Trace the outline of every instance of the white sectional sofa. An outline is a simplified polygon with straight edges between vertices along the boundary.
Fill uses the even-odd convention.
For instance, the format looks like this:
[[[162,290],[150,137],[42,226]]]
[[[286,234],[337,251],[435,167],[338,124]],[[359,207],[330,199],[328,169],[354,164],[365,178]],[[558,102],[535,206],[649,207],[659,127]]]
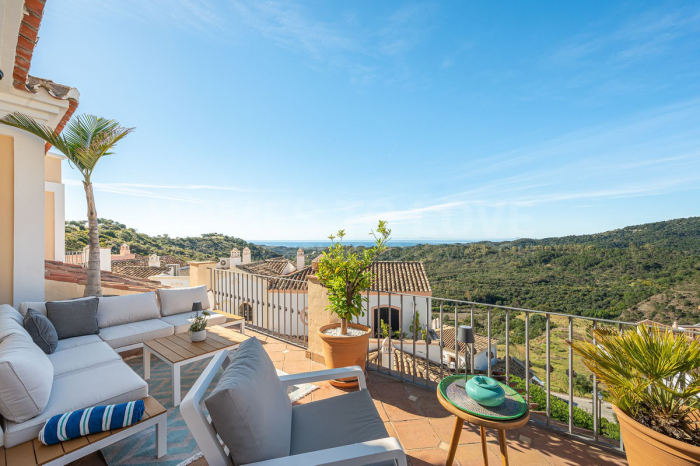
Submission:
[[[154,292],[132,295],[100,298],[97,310],[99,334],[82,336],[59,340],[55,351],[47,356],[34,342],[23,326],[23,316],[30,308],[46,314],[45,302],[21,303],[19,311],[8,305],[0,305],[0,445],[8,448],[36,438],[46,420],[57,414],[89,407],[138,400],[148,396],[148,384],[124,362],[116,352],[141,347],[144,341],[187,331],[193,314],[190,310],[193,301],[201,301],[205,309],[210,307],[205,287],[176,290],[164,290],[160,297],[161,307]],[[225,323],[226,316],[213,313],[208,319],[209,326]]]

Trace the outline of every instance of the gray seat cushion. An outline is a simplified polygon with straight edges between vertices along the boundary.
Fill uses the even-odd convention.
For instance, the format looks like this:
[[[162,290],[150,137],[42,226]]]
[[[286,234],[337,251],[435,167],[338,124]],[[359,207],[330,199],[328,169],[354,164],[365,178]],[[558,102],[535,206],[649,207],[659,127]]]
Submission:
[[[76,337],[60,340],[59,339],[57,347],[55,351],[61,351],[75,347],[80,346],[96,343],[103,342],[99,335],[88,335],[84,336]]]
[[[24,317],[24,326],[34,342],[40,348],[47,354],[53,353],[57,347],[58,337],[56,330],[48,318],[44,314],[30,308]]]
[[[121,357],[106,342],[100,341],[87,345],[77,346],[59,351],[54,352],[48,356],[54,370],[54,377],[56,377],[73,372],[113,361],[121,360]]]
[[[233,356],[229,365],[223,373],[217,385],[205,402],[216,431],[230,451],[231,458],[235,464],[244,464],[288,456],[290,451],[292,420],[292,408],[290,400],[277,375],[274,365],[260,343],[256,338],[250,338],[241,344]]]
[[[387,431],[367,390],[362,390],[310,403],[294,406],[292,410],[292,420],[291,455],[295,455],[389,437]]]
[[[113,348],[118,348],[147,341],[153,339],[169,336],[174,334],[174,330],[173,326],[159,319],[152,319],[143,321],[109,327],[102,329],[99,336]]]
[[[163,317],[192,311],[193,303],[199,301],[202,305],[202,309],[209,309],[210,305],[207,293],[206,285],[196,287],[172,289],[158,289],[157,291],[160,304],[160,312]]]
[[[148,292],[129,295],[106,297],[100,298],[97,310],[97,319],[99,328],[103,328],[118,325],[152,319],[156,319],[160,317],[156,296],[156,292]]]
[[[190,311],[185,313],[161,317],[161,320],[173,326],[175,333],[184,333],[188,331],[191,324],[191,319],[195,316],[195,312]],[[226,317],[220,314],[212,313],[206,317],[208,326],[221,324],[226,322]]]
[[[99,298],[93,298],[91,299],[47,302],[46,306],[48,318],[54,326],[59,338],[62,339],[99,333],[97,321],[97,310]]]
[[[36,438],[47,419],[55,415],[89,407],[119,403],[138,400],[148,396],[148,385],[124,361],[114,361],[60,376],[54,378],[49,401],[43,413],[22,423],[7,422],[5,433],[5,447],[9,448],[16,445]]]

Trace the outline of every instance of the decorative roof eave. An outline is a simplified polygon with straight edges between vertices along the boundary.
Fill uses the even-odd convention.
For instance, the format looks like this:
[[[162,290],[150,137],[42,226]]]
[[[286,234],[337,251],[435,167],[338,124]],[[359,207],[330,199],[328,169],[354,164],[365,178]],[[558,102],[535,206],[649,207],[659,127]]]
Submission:
[[[79,93],[77,89],[59,84],[49,80],[30,76],[29,72],[34,50],[39,38],[38,34],[45,6],[45,0],[25,0],[23,17],[19,29],[18,39],[15,56],[15,61],[12,78],[14,88],[36,94],[41,87],[53,98],[61,100],[67,100],[69,104],[67,109],[55,129],[56,134],[61,132],[77,108],[79,99]],[[47,143],[44,148],[47,153],[51,145]]]

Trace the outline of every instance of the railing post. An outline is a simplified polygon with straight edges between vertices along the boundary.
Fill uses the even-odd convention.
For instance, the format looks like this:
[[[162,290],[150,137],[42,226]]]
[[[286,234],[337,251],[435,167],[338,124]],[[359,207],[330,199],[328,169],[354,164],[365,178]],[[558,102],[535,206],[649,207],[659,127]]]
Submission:
[[[569,344],[568,353],[569,381],[568,392],[569,390],[568,417],[568,429],[570,434],[574,433],[573,432],[573,380],[574,376],[573,365],[573,349]],[[568,316],[568,325],[569,341],[573,341],[573,318]]]
[[[550,349],[550,316],[548,313],[546,316],[546,376],[547,394],[546,405],[547,425],[550,426],[551,412],[550,402],[551,392],[551,379],[550,372],[551,374]]]
[[[530,321],[529,312],[525,312],[525,368],[526,388],[526,392],[527,402],[529,406],[530,400],[530,377],[529,354],[529,327]]]
[[[510,347],[509,334],[510,329],[509,324],[510,310],[506,308],[505,319],[505,355],[506,375],[506,379],[507,383],[510,383],[510,352],[509,345]]]

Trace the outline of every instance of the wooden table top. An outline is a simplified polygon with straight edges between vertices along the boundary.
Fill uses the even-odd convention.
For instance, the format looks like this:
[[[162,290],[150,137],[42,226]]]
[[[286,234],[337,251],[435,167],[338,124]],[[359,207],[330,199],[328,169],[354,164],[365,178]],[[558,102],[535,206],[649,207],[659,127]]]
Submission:
[[[529,421],[530,415],[529,409],[519,418],[511,420],[501,420],[503,421],[483,418],[459,409],[446,400],[440,391],[441,390],[437,390],[437,396],[439,401],[444,408],[452,414],[472,424],[488,428],[493,428],[503,430],[516,429],[525,425]]]
[[[47,463],[114,434],[123,430],[128,429],[133,426],[87,435],[52,445],[45,445],[35,438],[34,439],[7,449],[0,447],[0,466],[17,466],[40,465]],[[154,397],[150,396],[144,399],[145,409],[142,419],[135,426],[148,419],[165,413],[167,411]]]
[[[192,358],[235,346],[250,338],[238,332],[231,329],[218,326],[206,327],[207,332],[206,339],[201,342],[192,342],[188,333],[181,333],[144,342],[144,345],[156,352],[172,363],[178,363]]]

